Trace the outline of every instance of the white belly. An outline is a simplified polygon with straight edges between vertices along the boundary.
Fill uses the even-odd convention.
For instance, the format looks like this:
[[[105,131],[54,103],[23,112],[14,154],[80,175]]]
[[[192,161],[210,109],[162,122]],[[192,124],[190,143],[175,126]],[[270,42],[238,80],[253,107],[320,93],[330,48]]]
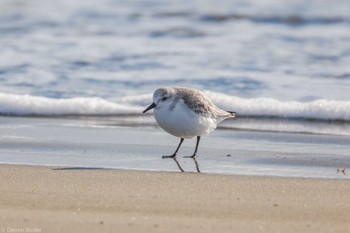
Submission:
[[[208,134],[216,128],[217,124],[217,120],[209,117],[205,117],[195,113],[191,110],[183,103],[179,102],[175,107],[175,108],[171,110],[167,107],[162,108],[154,110],[154,115],[157,122],[165,131],[175,136],[182,138],[192,138],[196,136],[200,136]]]

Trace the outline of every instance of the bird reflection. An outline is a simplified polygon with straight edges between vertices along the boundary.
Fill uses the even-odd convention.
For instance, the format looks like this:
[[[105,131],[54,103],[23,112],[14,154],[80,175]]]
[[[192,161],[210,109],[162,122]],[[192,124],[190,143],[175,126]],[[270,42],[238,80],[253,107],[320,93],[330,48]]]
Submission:
[[[180,170],[181,172],[185,172],[176,158],[175,156],[173,159]]]
[[[201,173],[199,166],[199,164],[196,158],[194,157],[192,158],[191,156],[191,158],[194,162],[196,169],[197,173]],[[172,158],[170,158],[174,160],[178,168],[181,172],[186,172],[182,167],[176,158],[177,157]]]

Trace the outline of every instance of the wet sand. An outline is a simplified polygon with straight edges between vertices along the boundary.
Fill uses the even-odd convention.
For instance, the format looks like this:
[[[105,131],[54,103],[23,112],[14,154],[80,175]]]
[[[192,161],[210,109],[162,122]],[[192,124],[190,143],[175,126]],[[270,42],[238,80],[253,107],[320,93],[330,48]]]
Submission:
[[[214,232],[348,232],[350,228],[350,180],[287,178],[219,175],[191,173],[128,171],[113,170],[49,167],[0,165],[0,229],[4,232],[24,229],[25,232]]]
[[[90,118],[26,118],[0,117],[0,164],[13,164],[64,167],[99,168],[105,168],[117,170],[163,171],[178,171],[195,172],[199,170],[203,173],[216,174],[248,175],[311,178],[349,179],[350,177],[337,172],[337,168],[349,170],[350,164],[349,148],[350,140],[349,136],[271,132],[265,132],[222,129],[215,130],[212,134],[202,138],[197,155],[197,162],[182,157],[192,155],[196,140],[185,140],[178,154],[178,161],[160,159],[162,155],[173,153],[180,140],[168,134],[158,127],[151,125],[138,125],[137,121],[142,119],[138,117],[114,117],[98,119]],[[149,119],[154,121],[153,116]]]

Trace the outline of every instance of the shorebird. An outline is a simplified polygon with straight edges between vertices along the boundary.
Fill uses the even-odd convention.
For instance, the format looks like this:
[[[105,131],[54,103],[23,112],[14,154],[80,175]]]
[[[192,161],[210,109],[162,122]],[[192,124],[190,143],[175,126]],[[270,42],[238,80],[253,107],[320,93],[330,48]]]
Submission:
[[[191,88],[179,87],[164,87],[156,90],[153,95],[153,103],[142,112],[145,113],[154,108],[154,116],[158,124],[168,133],[180,138],[180,141],[175,151],[172,155],[166,155],[161,158],[175,158],[185,138],[189,139],[197,136],[197,140],[195,150],[192,156],[185,156],[193,158],[196,156],[201,136],[206,135],[213,131],[217,126],[218,123],[228,118],[235,118],[235,112],[222,110],[213,104],[212,101],[199,90]]]

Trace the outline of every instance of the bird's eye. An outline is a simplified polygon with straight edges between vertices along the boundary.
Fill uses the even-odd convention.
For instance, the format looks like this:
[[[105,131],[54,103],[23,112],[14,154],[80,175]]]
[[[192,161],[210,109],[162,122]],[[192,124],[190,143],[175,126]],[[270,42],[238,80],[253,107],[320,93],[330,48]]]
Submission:
[[[168,99],[168,97],[164,97],[160,100],[164,101]]]

